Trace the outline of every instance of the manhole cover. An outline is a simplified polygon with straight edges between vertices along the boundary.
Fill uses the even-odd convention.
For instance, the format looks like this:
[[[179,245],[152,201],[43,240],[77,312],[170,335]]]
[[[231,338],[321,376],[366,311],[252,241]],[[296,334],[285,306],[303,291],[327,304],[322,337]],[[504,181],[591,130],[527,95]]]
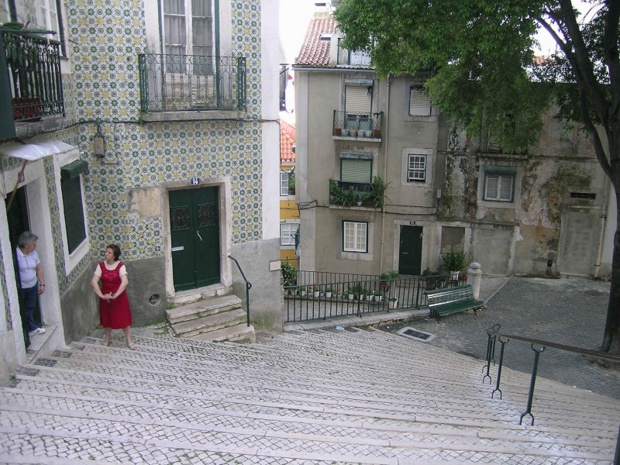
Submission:
[[[411,327],[405,327],[398,331],[398,334],[407,337],[423,342],[427,342],[433,339],[436,336]]]

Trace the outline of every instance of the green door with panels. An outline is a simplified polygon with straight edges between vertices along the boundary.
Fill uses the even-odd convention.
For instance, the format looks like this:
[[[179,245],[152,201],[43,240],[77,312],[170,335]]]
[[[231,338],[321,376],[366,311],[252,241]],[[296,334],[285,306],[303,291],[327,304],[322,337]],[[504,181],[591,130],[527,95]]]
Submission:
[[[410,275],[421,275],[422,244],[422,238],[423,228],[418,226],[401,226],[400,237],[399,260],[399,274]]]
[[[176,291],[188,290],[219,283],[220,279],[219,205],[217,186],[204,188],[170,191],[169,195],[171,236],[171,250],[174,285]]]

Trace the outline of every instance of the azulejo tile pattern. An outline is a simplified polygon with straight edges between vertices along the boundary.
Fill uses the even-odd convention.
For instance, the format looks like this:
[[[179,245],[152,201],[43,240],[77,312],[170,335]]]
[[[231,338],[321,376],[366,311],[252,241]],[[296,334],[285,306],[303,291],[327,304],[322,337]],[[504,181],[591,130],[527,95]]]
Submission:
[[[136,0],[76,0],[67,7],[71,38],[74,43],[72,58],[76,118],[79,123],[78,146],[90,165],[90,173],[85,178],[85,194],[91,220],[90,234],[95,250],[114,240],[125,249],[124,258],[134,260],[163,255],[163,218],[141,218],[128,210],[128,191],[137,188],[158,188],[161,184],[194,178],[227,177],[231,179],[232,197],[232,238],[234,244],[257,240],[262,236],[262,189],[261,185],[262,157],[261,125],[258,121],[261,105],[260,78],[260,0],[233,2],[232,42],[234,56],[246,56],[248,90],[247,95],[248,107],[247,118],[242,121],[213,121],[140,124],[138,57],[146,48],[143,2]],[[92,142],[96,129],[95,120],[101,120],[101,128],[106,138],[106,159],[101,161],[92,155]]]

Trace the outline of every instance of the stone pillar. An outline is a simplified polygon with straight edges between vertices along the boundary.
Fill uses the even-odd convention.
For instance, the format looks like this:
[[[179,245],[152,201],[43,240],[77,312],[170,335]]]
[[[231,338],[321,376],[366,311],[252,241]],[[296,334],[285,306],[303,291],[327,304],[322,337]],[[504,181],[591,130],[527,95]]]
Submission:
[[[468,283],[472,285],[473,291],[473,299],[479,300],[480,291],[481,283],[481,275],[482,277],[481,265],[477,262],[472,262],[469,267],[467,272],[468,278]]]

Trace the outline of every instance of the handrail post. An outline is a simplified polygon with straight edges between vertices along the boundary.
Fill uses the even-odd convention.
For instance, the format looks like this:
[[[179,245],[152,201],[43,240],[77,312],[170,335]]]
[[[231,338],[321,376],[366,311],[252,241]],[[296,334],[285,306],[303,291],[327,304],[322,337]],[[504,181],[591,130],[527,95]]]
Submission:
[[[504,353],[505,349],[505,344],[509,342],[510,339],[507,338],[503,341],[501,335],[498,335],[498,340],[500,341],[501,345],[500,353],[500,357],[497,374],[496,388],[491,392],[491,398],[493,398],[496,391],[500,392],[500,398],[501,400],[503,395],[500,387],[499,389],[501,378],[501,374],[502,370]]]
[[[532,350],[535,352],[534,364],[532,373],[529,393],[528,398],[528,404],[525,412],[521,414],[519,423],[521,426],[524,416],[529,414],[532,419],[531,425],[534,426],[534,417],[531,411],[532,404],[535,385],[538,367],[540,354],[546,350],[546,346],[542,346],[540,349],[536,349],[533,343],[531,345]]]
[[[246,286],[246,310],[247,326],[250,327],[250,301],[249,292],[252,287],[252,285],[247,279],[240,265],[236,259],[230,255],[227,256],[234,261],[238,268],[245,282]]]
[[[489,374],[490,367],[491,361],[495,362],[495,348],[497,335],[501,327],[500,323],[495,325],[487,329],[487,333],[488,337],[487,346],[486,362],[482,369],[483,373],[486,369],[486,373],[483,377],[483,382],[488,376],[489,380],[489,383],[491,383],[491,378]]]

